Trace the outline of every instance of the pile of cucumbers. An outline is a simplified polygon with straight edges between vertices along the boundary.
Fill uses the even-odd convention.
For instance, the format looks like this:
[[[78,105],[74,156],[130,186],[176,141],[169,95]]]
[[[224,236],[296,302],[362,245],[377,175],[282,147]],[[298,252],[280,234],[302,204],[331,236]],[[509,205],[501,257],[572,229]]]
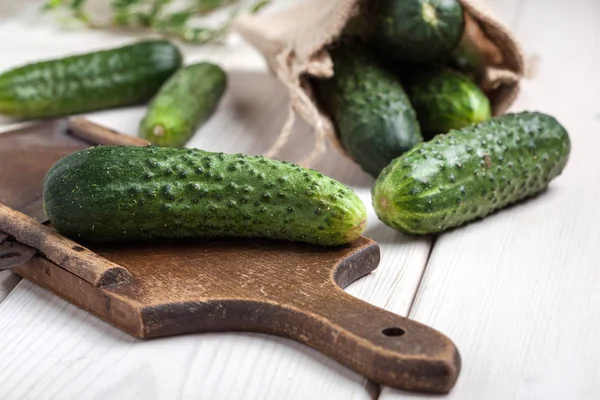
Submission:
[[[57,161],[44,181],[44,208],[57,232],[85,241],[121,241],[145,239],[225,236],[261,237],[298,241],[329,246],[346,244],[358,238],[366,227],[366,210],[360,198],[348,187],[318,172],[294,164],[240,154],[234,155],[181,148],[214,111],[227,87],[227,75],[215,64],[201,63],[182,67],[182,57],[177,48],[166,40],[150,40],[114,49],[28,65],[0,74],[0,113],[21,118],[46,118],[150,102],[138,133],[158,147],[108,146],[82,150]],[[570,144],[568,133],[555,118],[538,112],[525,112],[492,118],[489,99],[479,86],[484,66],[464,34],[463,10],[458,0],[378,0],[363,21],[354,21],[339,40],[330,47],[335,73],[332,78],[312,81],[319,104],[331,117],[348,154],[376,179],[371,196],[378,218],[393,228],[409,234],[432,234],[456,227],[544,190],[563,170],[569,158]]]
[[[542,191],[565,167],[570,151],[570,142],[566,130],[552,117],[539,113],[520,113],[493,118],[489,99],[479,86],[486,67],[483,58],[464,34],[463,7],[458,0],[379,0],[351,23],[340,39],[328,48],[334,64],[334,76],[329,79],[313,79],[312,83],[319,104],[333,120],[340,140],[350,156],[367,172],[377,178],[372,191],[373,204],[379,218],[389,226],[408,234],[427,234],[441,232],[484,216],[495,210]]]
[[[178,147],[184,145],[193,135],[199,126],[209,118],[216,108],[227,86],[227,76],[219,66],[206,62],[182,66],[182,55],[175,45],[165,40],[147,40],[117,48],[35,63],[13,69],[0,75],[0,114],[23,119],[49,118],[140,104],[151,101],[139,131],[140,136],[157,145]]]
[[[439,134],[489,120],[492,115],[489,99],[471,76],[481,76],[485,68],[479,57],[462,57],[469,42],[462,39],[464,28],[463,8],[458,0],[378,0],[373,7],[358,17],[363,21],[352,21],[351,28],[329,49],[334,65],[335,74],[332,79],[312,81],[321,105],[332,118],[342,143],[352,158],[367,172],[375,177],[394,159],[424,140],[429,140]],[[480,74],[469,75],[475,68]],[[462,64],[455,64],[456,59],[464,60]]]

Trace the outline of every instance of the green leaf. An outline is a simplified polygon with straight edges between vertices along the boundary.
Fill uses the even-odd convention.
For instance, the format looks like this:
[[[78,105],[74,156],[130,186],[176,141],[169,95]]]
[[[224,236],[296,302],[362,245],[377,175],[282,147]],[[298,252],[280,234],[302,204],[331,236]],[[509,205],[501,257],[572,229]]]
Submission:
[[[176,0],[114,0],[109,0],[112,13],[110,24],[97,23],[83,11],[87,0],[44,0],[43,11],[63,9],[68,11],[72,20],[82,22],[91,28],[108,30],[115,29],[151,33],[151,32],[193,43],[200,44],[215,42],[224,38],[229,31],[234,17],[244,9],[254,14],[269,4],[272,0],[255,0],[249,7],[242,7],[239,0]],[[220,26],[213,28],[191,26],[191,22],[198,14],[202,15],[220,8],[229,6],[235,4],[225,22]],[[179,9],[171,10],[170,4],[183,5]]]
[[[262,9],[271,3],[271,0],[260,0],[256,2],[255,2],[250,8],[249,12],[254,14],[255,13],[259,12]]]
[[[82,8],[82,7],[86,0],[72,0],[71,4],[71,8],[74,10],[78,10],[78,9]]]
[[[187,10],[179,12],[175,12],[167,15],[164,20],[168,25],[175,26],[182,26],[186,25],[189,20],[195,15],[195,10],[189,9],[191,10]]]
[[[139,4],[144,2],[144,0],[112,0],[112,4],[113,8],[121,8],[121,9],[130,7],[134,5],[139,5]]]
[[[205,43],[212,41],[217,38],[220,34],[219,30],[217,30],[206,28],[191,28],[186,30],[183,34],[183,39],[187,41],[200,44]]]
[[[196,6],[199,13],[204,14],[215,10],[232,4],[238,2],[235,0],[195,0]]]
[[[44,11],[48,11],[56,9],[62,6],[64,6],[64,0],[48,0],[43,4],[42,9]]]

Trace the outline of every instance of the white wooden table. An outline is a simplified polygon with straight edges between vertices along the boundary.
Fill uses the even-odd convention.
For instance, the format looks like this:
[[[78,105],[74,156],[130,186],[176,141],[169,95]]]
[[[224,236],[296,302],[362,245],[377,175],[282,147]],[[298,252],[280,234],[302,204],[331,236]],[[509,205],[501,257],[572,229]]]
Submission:
[[[457,344],[463,359],[462,373],[450,399],[600,399],[600,117],[600,0],[487,0],[503,22],[512,28],[529,55],[538,60],[535,77],[523,82],[523,91],[512,110],[537,109],[554,115],[569,129],[573,144],[572,157],[564,174],[541,196],[439,237],[436,241],[400,235],[378,222],[372,210],[366,235],[381,243],[383,261],[376,272],[350,286],[348,291],[359,298],[427,324],[447,334]],[[141,342],[32,284],[6,272],[0,274],[0,399],[393,399],[426,397],[378,387],[307,347],[284,339],[255,334],[201,334]],[[277,82],[269,76],[258,53],[234,38],[227,48],[186,49],[187,60],[215,59],[231,72],[230,89],[216,116],[194,138],[190,145],[211,150],[262,153],[272,143],[284,119],[287,97]],[[130,38],[95,32],[61,33],[48,21],[37,16],[31,2],[0,1],[0,70],[30,61],[126,43]],[[373,180],[332,149],[315,167],[355,188],[366,204],[370,204],[369,188]],[[140,107],[90,114],[91,119],[124,132],[134,133],[143,111]],[[312,142],[311,130],[300,122],[282,157],[299,161]],[[0,120],[0,130],[10,126],[10,120]]]

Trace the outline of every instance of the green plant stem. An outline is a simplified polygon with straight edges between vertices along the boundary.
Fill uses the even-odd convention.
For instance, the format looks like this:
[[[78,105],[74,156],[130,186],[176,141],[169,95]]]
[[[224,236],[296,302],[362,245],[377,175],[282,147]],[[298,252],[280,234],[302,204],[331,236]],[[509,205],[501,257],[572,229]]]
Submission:
[[[198,16],[202,16],[222,8],[234,5],[239,0],[190,0],[191,5],[178,11],[171,11],[166,9],[174,2],[170,0],[111,0],[111,24],[102,24],[96,22],[83,10],[87,0],[46,0],[42,10],[51,11],[66,10],[73,19],[81,23],[90,29],[134,33],[150,33],[191,43],[198,44],[214,43],[221,41],[228,33],[235,17],[244,11],[256,13],[269,4],[271,0],[257,0],[245,9],[239,5],[235,7],[225,21],[217,27],[192,26],[192,19]]]

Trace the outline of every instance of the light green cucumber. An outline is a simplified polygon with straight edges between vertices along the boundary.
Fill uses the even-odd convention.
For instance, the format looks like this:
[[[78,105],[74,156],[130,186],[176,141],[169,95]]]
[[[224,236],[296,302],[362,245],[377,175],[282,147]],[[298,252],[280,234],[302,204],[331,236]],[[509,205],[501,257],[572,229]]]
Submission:
[[[403,77],[403,82],[416,113],[425,140],[429,140],[439,133],[446,133],[452,129],[458,129],[488,120],[492,117],[490,102],[484,92],[471,80],[459,73],[445,68],[433,67],[415,67]]]
[[[203,123],[212,115],[225,91],[227,84],[227,76],[219,66],[205,62],[185,67],[176,72],[164,85],[152,100],[146,114],[141,123],[139,135],[153,143],[160,146],[179,147],[184,145],[194,134],[199,127]]]

